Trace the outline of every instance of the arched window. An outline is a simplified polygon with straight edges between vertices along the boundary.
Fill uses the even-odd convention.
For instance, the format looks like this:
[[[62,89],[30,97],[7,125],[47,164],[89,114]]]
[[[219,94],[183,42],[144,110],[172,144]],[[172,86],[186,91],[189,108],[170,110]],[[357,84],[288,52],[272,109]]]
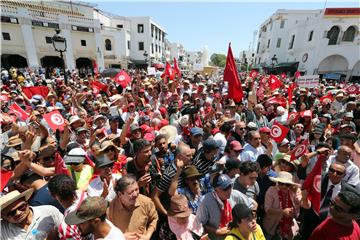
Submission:
[[[329,30],[331,31],[328,31],[327,37],[329,40],[328,46],[329,45],[336,45],[340,30],[338,26],[334,26]]]
[[[344,33],[342,40],[343,41],[347,41],[351,42],[353,41],[355,36],[355,32],[356,30],[354,26],[350,26]]]
[[[111,51],[112,50],[111,41],[112,40],[106,39],[105,42],[105,48],[107,51]]]

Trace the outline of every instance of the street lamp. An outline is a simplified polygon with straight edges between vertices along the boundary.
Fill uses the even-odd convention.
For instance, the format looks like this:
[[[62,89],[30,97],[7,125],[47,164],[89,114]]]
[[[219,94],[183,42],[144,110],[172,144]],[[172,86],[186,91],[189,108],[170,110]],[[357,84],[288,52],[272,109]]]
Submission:
[[[143,55],[145,58],[145,62],[147,66],[148,64],[148,54],[146,50]]]
[[[65,69],[65,64],[63,56],[63,52],[66,52],[67,45],[66,40],[66,38],[61,35],[60,32],[61,31],[60,29],[56,29],[55,31],[56,33],[52,38],[53,48],[54,46],[55,51],[60,53],[60,56],[63,63],[63,66],[62,64],[64,75],[65,85],[67,85],[67,77]]]
[[[277,64],[277,58],[275,53],[274,55],[271,59],[272,63],[272,69],[274,72],[275,64]]]

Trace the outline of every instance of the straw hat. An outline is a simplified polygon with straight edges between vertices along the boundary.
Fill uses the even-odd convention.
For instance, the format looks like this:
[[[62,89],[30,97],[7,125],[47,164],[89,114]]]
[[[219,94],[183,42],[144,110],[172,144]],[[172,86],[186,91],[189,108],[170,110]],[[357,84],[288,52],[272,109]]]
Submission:
[[[188,217],[190,216],[192,212],[188,206],[188,202],[187,198],[183,195],[175,195],[171,198],[170,207],[170,208],[168,212],[169,216],[183,218]]]
[[[114,147],[115,149],[119,151],[120,149],[111,141],[106,141],[102,142],[100,146],[100,150],[98,151],[102,152],[106,150],[106,149],[110,147]]]
[[[270,180],[277,183],[282,183],[289,184],[300,187],[300,184],[295,183],[294,180],[293,175],[290,173],[284,171],[280,171],[277,177],[269,177]]]
[[[31,196],[33,192],[33,190],[32,188],[20,193],[20,192],[16,190],[9,193],[5,195],[0,198],[0,209],[2,210],[23,197],[25,197],[26,202]]]
[[[22,140],[20,139],[19,135],[14,135],[16,136],[13,136],[8,139],[8,144],[7,142],[6,147],[11,148],[11,147],[15,147],[22,144]]]
[[[176,127],[171,125],[168,125],[163,127],[159,130],[159,134],[165,135],[166,138],[168,143],[170,143],[174,141],[177,136],[177,131]]]

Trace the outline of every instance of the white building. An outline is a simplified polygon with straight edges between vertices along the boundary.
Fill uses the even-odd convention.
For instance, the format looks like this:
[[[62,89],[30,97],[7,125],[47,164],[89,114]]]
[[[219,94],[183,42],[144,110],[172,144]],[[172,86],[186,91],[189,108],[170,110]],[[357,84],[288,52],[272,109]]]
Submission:
[[[26,66],[34,67],[43,66],[60,66],[62,65],[59,53],[54,50],[51,39],[57,28],[61,29],[61,34],[67,39],[67,49],[64,55],[65,66],[70,69],[74,69],[76,66],[80,67],[87,64],[91,65],[92,60],[96,60],[99,67],[103,69],[104,65],[102,54],[103,44],[100,29],[100,24],[99,20],[93,18],[93,5],[84,3],[71,4],[66,2],[34,1],[21,1],[5,0],[1,2],[1,29],[2,33],[1,50],[1,58],[3,66],[21,63]]]
[[[359,47],[360,41],[359,32],[360,8],[328,8],[324,10],[278,10],[260,26],[258,43],[256,51],[257,52],[255,62],[266,68],[270,68],[277,67],[277,71],[288,71],[294,73],[297,69],[305,74],[337,74],[347,79],[356,79],[360,77],[360,66]]]
[[[128,17],[118,16],[103,12],[94,5],[82,2],[56,1],[23,1],[5,0],[1,3],[1,29],[2,33],[1,50],[2,67],[16,66],[21,67],[37,67],[41,66],[45,67],[62,66],[62,62],[52,44],[52,37],[55,33],[55,29],[59,28],[67,43],[67,49],[64,53],[64,60],[66,68],[71,69],[85,67],[92,67],[95,60],[100,70],[109,67],[127,68],[128,64],[134,64],[138,66],[145,66],[150,63],[165,60],[165,30],[150,17]]]
[[[175,58],[180,62],[184,61],[186,53],[186,52],[183,46],[179,43],[170,43],[170,58],[173,60]]]

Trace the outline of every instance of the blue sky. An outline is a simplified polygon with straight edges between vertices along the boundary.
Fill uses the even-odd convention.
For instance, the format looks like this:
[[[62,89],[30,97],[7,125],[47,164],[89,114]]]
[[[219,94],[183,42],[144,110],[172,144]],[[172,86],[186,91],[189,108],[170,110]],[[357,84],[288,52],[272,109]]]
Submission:
[[[261,23],[270,16],[278,9],[323,9],[326,2],[326,7],[359,7],[359,2],[354,2],[318,1],[317,0],[311,1],[298,2],[281,0],[276,2],[266,1],[268,0],[247,2],[238,0],[224,2],[208,1],[203,1],[199,0],[195,2],[189,1],[182,2],[168,1],[160,1],[156,2],[148,1],[137,1],[127,2],[114,0],[105,2],[94,1],[90,0],[91,3],[96,3],[99,8],[105,11],[124,16],[150,16],[159,24],[166,29],[168,39],[172,42],[177,42],[183,44],[186,50],[201,50],[205,44],[208,46],[210,53],[222,53],[226,54],[228,45],[231,40],[234,54],[238,56],[240,51],[248,49],[253,37],[253,32],[258,29]]]

